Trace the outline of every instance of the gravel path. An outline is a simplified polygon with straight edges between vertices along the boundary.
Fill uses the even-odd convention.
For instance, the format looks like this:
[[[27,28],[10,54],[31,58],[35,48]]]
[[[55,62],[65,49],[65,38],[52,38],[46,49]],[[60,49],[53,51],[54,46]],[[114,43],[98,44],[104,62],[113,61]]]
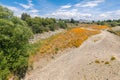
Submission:
[[[62,55],[48,64],[48,65],[41,69],[39,68],[37,68],[28,75],[26,76],[25,80],[120,80],[120,37],[117,36],[106,31],[102,31],[101,33],[91,37],[87,40],[78,48],[72,49],[66,52],[63,53],[66,53]]]

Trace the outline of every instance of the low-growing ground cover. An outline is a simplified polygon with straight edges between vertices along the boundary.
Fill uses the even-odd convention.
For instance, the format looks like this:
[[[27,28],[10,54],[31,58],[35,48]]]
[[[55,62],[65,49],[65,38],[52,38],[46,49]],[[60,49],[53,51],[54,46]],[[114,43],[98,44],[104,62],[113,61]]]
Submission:
[[[33,61],[37,59],[35,58],[39,58],[38,56],[49,54],[55,54],[59,51],[61,51],[65,49],[74,47],[78,47],[89,37],[96,34],[100,33],[100,31],[95,29],[96,30],[92,30],[81,28],[74,28],[70,29],[61,33],[55,35],[51,37],[40,41],[34,44],[34,51],[32,51],[38,54],[36,54],[32,53],[34,54],[30,57],[30,61]],[[39,45],[36,44],[40,43],[39,44]],[[36,51],[37,49],[37,53]],[[39,46],[40,45],[42,46]]]

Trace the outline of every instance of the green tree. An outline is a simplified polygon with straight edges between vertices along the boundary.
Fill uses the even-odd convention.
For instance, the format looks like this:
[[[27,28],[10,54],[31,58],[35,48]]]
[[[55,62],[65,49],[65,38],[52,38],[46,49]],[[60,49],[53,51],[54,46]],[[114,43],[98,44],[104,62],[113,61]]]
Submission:
[[[50,25],[49,26],[50,31],[55,31],[55,24],[52,24]]]
[[[13,16],[13,12],[8,9],[4,7],[0,6],[0,18],[4,18],[8,19],[12,17]]]
[[[18,76],[18,78],[24,77],[26,71],[28,66],[28,60],[29,54],[27,52],[27,46],[29,45],[28,40],[32,35],[32,33],[30,29],[31,28],[28,28],[26,23],[20,19],[12,15],[12,12],[6,8],[5,8],[1,6],[0,7],[0,11],[2,14],[0,18],[0,80],[6,80],[8,75],[11,74],[16,75],[14,76]],[[2,16],[7,15],[4,17]]]
[[[70,21],[71,23],[75,23],[75,21],[72,17]]]
[[[31,18],[29,17],[31,16],[26,13],[22,13],[21,18],[22,20],[26,20],[27,18]]]
[[[63,21],[59,21],[58,24],[59,27],[64,29],[67,28],[67,24]]]

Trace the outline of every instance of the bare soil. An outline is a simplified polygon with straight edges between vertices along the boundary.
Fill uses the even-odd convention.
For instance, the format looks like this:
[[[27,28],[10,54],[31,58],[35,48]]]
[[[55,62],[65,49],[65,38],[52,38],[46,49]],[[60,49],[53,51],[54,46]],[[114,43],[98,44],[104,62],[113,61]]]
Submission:
[[[106,31],[102,31],[101,33],[93,36],[87,39],[79,48],[75,48],[71,49],[61,52],[62,55],[58,56],[60,57],[55,57],[53,60],[48,63],[43,67],[42,68],[38,67],[36,68],[28,74],[26,75],[25,80],[120,80],[120,37]],[[42,65],[40,64],[39,64],[37,65]]]

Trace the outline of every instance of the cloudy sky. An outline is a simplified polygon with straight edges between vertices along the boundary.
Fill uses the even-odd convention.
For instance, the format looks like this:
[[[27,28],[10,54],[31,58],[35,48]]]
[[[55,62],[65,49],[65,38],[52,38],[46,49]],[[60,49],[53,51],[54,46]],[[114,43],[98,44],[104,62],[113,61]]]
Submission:
[[[7,7],[13,11],[16,16],[20,16],[21,14],[21,13],[25,12],[31,15],[32,17],[37,16],[48,17],[61,18],[66,19],[73,18],[78,20],[80,19],[93,20],[97,20],[114,19],[119,19],[120,17],[120,0],[0,0],[0,5]]]

